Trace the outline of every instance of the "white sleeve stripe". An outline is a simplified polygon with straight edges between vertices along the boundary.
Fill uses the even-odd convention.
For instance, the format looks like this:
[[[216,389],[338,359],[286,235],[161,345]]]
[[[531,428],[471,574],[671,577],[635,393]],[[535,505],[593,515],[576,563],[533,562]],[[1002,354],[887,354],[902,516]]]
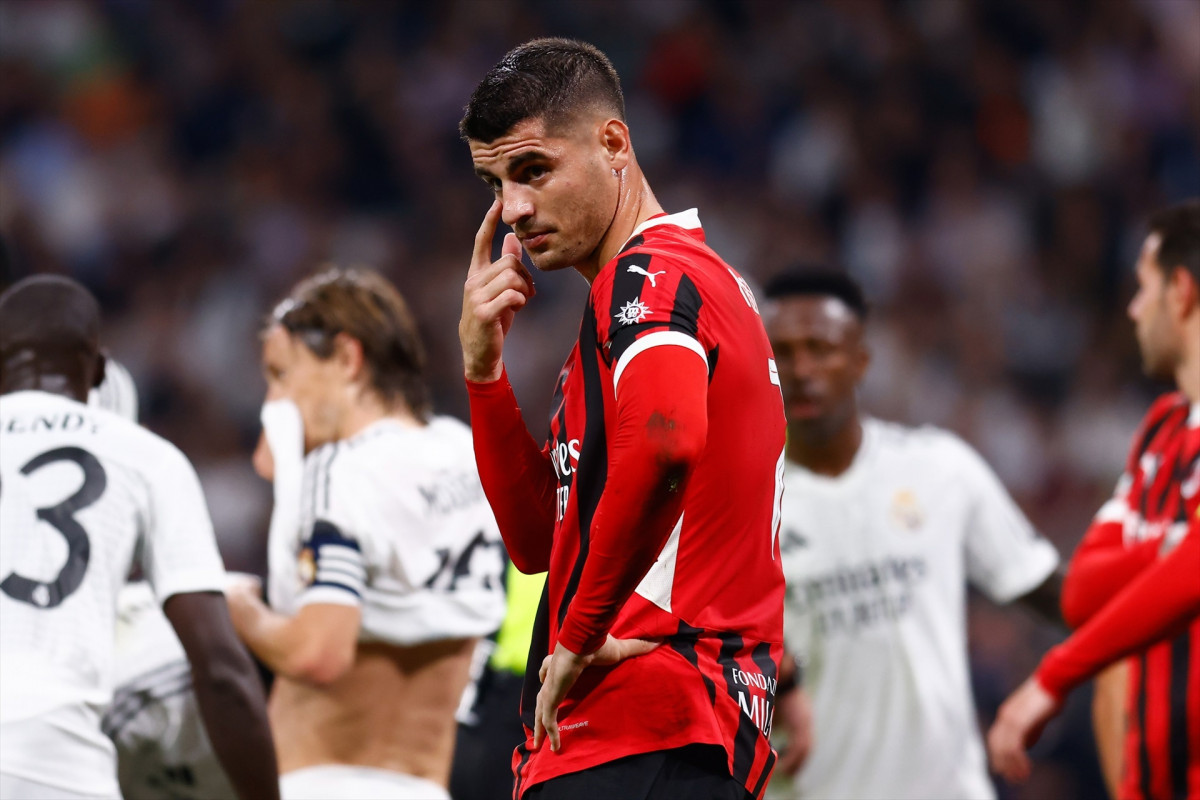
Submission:
[[[322,560],[328,558],[343,560],[358,563],[362,563],[362,557],[359,550],[350,546],[333,544],[324,544],[318,546],[317,558]]]
[[[351,582],[362,585],[365,577],[365,571],[359,570],[358,571],[347,569],[337,565],[320,565],[316,570],[316,579],[320,581],[328,580],[333,581]]]
[[[1106,502],[1098,511],[1095,516],[1095,521],[1100,523],[1115,522],[1123,522],[1130,512],[1129,506],[1124,498],[1113,498]]]
[[[701,344],[694,337],[679,331],[655,331],[636,340],[619,358],[613,373],[614,392],[617,388],[621,376],[633,357],[653,347],[667,345],[681,346],[697,354],[704,362],[707,371],[708,368],[708,358]]]
[[[317,557],[316,562],[317,567],[327,567],[341,569],[345,571],[351,571],[356,573],[365,572],[365,565],[360,561],[351,561],[346,559]]]
[[[300,597],[298,605],[302,606],[314,603],[318,603],[349,606],[361,606],[362,602],[359,595],[350,590],[326,585],[309,587]]]

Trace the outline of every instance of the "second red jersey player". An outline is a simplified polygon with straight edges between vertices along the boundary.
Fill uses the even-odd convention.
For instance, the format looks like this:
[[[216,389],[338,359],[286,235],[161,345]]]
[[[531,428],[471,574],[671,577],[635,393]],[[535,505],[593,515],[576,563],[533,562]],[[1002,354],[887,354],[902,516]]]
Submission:
[[[1190,201],[1154,214],[1137,263],[1138,292],[1129,305],[1145,373],[1154,378],[1173,379],[1179,390],[1158,398],[1137,435],[1113,499],[1102,507],[1071,562],[1062,597],[1064,618],[1078,630],[1045,656],[1037,671],[1001,706],[987,742],[996,771],[1011,779],[1024,779],[1030,768],[1025,750],[1072,689],[1121,658],[1131,657],[1122,776],[1119,791],[1121,800],[1200,800],[1200,202]]]

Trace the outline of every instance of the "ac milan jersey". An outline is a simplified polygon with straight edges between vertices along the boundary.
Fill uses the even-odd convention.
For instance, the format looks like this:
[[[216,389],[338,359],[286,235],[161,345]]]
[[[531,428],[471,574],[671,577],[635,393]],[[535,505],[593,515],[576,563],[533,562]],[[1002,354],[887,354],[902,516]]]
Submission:
[[[1200,404],[1190,405],[1181,393],[1160,396],[1147,414],[1113,498],[1102,507],[1072,560],[1064,590],[1064,613],[1070,623],[1079,627],[1101,611],[1125,586],[1175,548],[1195,528],[1200,509]],[[1127,702],[1129,724],[1125,744],[1124,775],[1120,793],[1123,800],[1154,800],[1179,797],[1200,798],[1200,618],[1195,618],[1181,634],[1157,643],[1131,657]],[[1038,676],[1057,695],[1071,686],[1059,686],[1063,664],[1082,663],[1073,636],[1049,654]]]
[[[700,359],[708,373],[706,446],[687,483],[681,515],[657,559],[614,620],[612,636],[662,638],[664,646],[613,667],[586,670],[558,711],[562,751],[532,750],[532,738],[515,753],[516,796],[539,782],[635,754],[699,743],[724,746],[729,772],[757,798],[764,790],[775,758],[768,741],[782,637],[783,582],[776,539],[785,429],[782,400],[768,342],[751,293],[744,280],[706,246],[695,210],[648,220],[593,280],[577,343],[559,375],[554,394],[547,452],[557,480],[548,584],[535,630],[522,705],[524,723],[532,732],[538,666],[559,638],[588,555],[592,519],[605,488],[616,422],[616,393],[623,389],[627,365],[641,353],[661,345],[678,349],[679,358]]]

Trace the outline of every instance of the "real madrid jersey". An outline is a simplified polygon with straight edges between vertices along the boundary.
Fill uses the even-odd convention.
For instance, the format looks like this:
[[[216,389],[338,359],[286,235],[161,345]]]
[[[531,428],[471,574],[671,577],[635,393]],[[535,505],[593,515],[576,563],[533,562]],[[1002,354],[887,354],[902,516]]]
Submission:
[[[411,426],[394,419],[379,420],[353,437],[315,449],[304,458],[299,490],[290,497],[280,483],[288,468],[275,446],[279,437],[267,431],[276,459],[276,512],[273,518],[269,556],[269,598],[274,609],[290,615],[309,602],[354,605],[362,607],[361,640],[409,646],[436,640],[485,636],[495,631],[504,617],[503,546],[496,523],[480,486],[469,429],[453,418],[437,417],[424,426]],[[279,508],[280,504],[298,504],[298,509]],[[269,409],[264,409],[264,424],[269,423]]]
[[[29,390],[0,396],[0,761],[4,773],[86,794],[116,794],[113,749],[100,730],[100,713],[112,697],[114,632],[118,593],[135,560],[139,562],[159,604],[175,593],[222,590],[223,570],[198,478],[183,454],[165,440],[112,413],[54,394]]]
[[[968,581],[997,602],[1007,602],[1037,587],[1055,569],[1059,558],[1051,545],[1039,537],[985,462],[957,436],[934,428],[911,429],[866,418],[862,444],[852,466],[840,476],[829,479],[787,462],[780,544],[786,580],[785,637],[790,650],[807,661],[805,684],[813,702],[814,745],[796,783],[798,796],[826,798],[875,797],[967,800],[993,797],[973,708],[966,649],[965,585]]]

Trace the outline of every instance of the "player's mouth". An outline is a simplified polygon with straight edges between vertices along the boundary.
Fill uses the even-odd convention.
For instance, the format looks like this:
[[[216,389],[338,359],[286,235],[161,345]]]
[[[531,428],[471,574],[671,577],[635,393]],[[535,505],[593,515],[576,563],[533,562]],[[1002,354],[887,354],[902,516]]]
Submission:
[[[535,250],[545,245],[551,232],[552,231],[546,231],[518,234],[518,237],[526,250]]]
[[[824,405],[821,398],[812,395],[794,394],[788,397],[787,406],[787,416],[792,419],[813,419],[821,416],[824,411]]]

